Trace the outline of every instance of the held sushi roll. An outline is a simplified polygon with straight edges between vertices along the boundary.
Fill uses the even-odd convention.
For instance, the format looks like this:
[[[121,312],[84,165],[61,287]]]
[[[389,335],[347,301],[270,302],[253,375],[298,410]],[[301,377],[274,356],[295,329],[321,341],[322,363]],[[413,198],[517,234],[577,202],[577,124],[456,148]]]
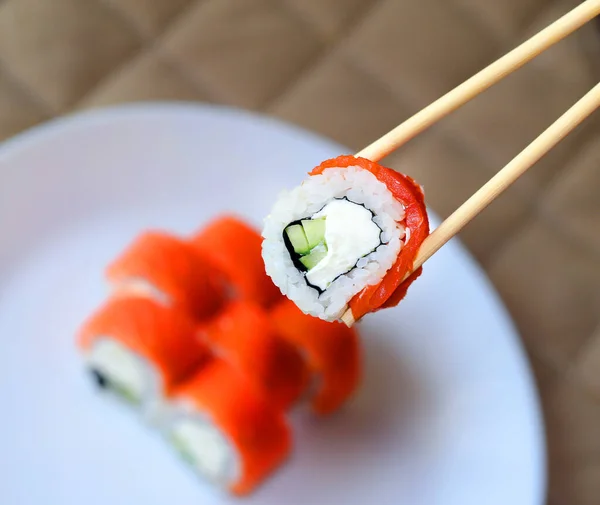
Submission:
[[[361,352],[359,337],[354,328],[349,328],[340,322],[327,322],[315,317],[305,314],[292,302],[286,299],[272,308],[270,316],[280,335],[296,346],[304,354],[313,377],[314,386],[310,399],[313,411],[320,415],[328,415],[339,409],[352,395],[360,385],[362,374]]]
[[[175,386],[205,363],[210,358],[210,351],[195,336],[196,324],[185,314],[175,309],[162,306],[146,298],[112,298],[85,322],[78,336],[78,343],[83,353],[92,378],[100,388],[113,392],[128,402],[136,405],[154,421],[159,414],[165,398],[174,390]]]
[[[308,178],[298,187],[282,194],[265,220],[262,251],[267,273],[282,292],[304,312],[328,321],[338,320],[349,310],[354,321],[358,320],[367,313],[396,305],[404,297],[409,285],[421,274],[421,268],[405,280],[405,276],[411,272],[414,259],[422,242],[429,233],[429,225],[422,190],[411,178],[360,157],[341,156],[324,162],[313,170]]]
[[[221,488],[238,495],[244,495],[250,493],[284,462],[291,449],[291,433],[282,412],[271,405],[264,397],[257,395],[245,376],[226,361],[216,358],[179,388],[170,406],[166,434],[177,451],[199,474]]]
[[[146,296],[166,306],[173,306],[186,311],[199,320],[212,316],[223,305],[225,293],[222,281],[202,259],[192,245],[172,235],[157,231],[147,231],[136,238],[122,254],[107,267],[106,275],[118,294],[126,295],[135,294],[139,296]]]
[[[204,258],[222,272],[228,282],[234,298],[253,301],[264,307],[268,307],[282,298],[281,293],[265,272],[265,266],[261,256],[261,250],[262,238],[259,231],[243,221],[232,215],[226,215],[213,220],[196,235],[192,239],[193,244]]]
[[[215,354],[225,359],[245,375],[259,393],[264,395],[276,406],[283,409],[290,407],[301,396],[308,384],[309,372],[302,356],[296,347],[281,337],[276,331],[267,313],[259,305],[246,301],[236,301],[231,303],[209,323],[200,327],[198,331],[199,338],[209,346]]]

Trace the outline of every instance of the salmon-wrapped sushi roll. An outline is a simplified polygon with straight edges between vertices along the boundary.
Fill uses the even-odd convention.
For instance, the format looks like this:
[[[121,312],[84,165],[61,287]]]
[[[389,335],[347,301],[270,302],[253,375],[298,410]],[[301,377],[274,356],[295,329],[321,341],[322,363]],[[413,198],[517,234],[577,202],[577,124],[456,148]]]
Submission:
[[[88,367],[94,380],[102,389],[109,390],[130,402],[137,405],[148,415],[154,416],[163,404],[164,398],[169,396],[177,385],[205,363],[210,357],[209,349],[195,337],[196,323],[184,313],[176,309],[162,306],[147,298],[130,297],[126,298],[112,298],[84,323],[78,336],[78,343],[85,356]]]
[[[281,408],[287,408],[299,398],[307,386],[309,377],[308,370],[302,356],[295,347],[277,334],[267,313],[259,306],[250,302],[237,301],[231,303],[208,324],[200,328],[198,332],[199,338],[208,344],[214,353],[226,359],[247,376],[251,383],[274,404]]]
[[[166,426],[166,434],[177,450],[193,467],[199,474],[218,486],[238,495],[243,495],[251,492],[284,462],[291,449],[291,434],[283,414],[255,391],[246,377],[226,361],[216,358],[178,389],[171,404],[169,420]]]
[[[292,302],[286,299],[272,309],[270,316],[279,334],[295,345],[304,354],[313,377],[314,385],[310,399],[314,412],[321,415],[328,415],[340,408],[352,395],[360,384],[362,374],[361,353],[359,337],[354,328],[349,328],[340,322],[330,322],[305,314]]]
[[[360,157],[342,156],[324,162],[313,170],[301,185],[281,195],[266,220],[263,232],[263,256],[268,274],[285,295],[297,304],[303,312],[328,321],[342,320],[350,325],[369,313],[398,304],[405,295],[409,286],[421,274],[421,267],[411,274],[415,258],[422,243],[429,233],[429,223],[421,187],[409,177]]]
[[[108,266],[106,273],[109,280],[115,287],[118,294],[128,295],[132,293],[149,297],[164,305],[177,307],[186,311],[198,319],[204,319],[211,316],[221,307],[225,297],[224,285],[211,267],[205,263],[190,244],[172,235],[157,231],[147,231],[136,238],[122,254]]]
[[[262,238],[259,231],[234,216],[226,215],[213,220],[194,237],[192,242],[201,254],[205,258],[222,272],[229,282],[233,297],[254,301],[266,308],[283,297],[266,273],[261,253]]]

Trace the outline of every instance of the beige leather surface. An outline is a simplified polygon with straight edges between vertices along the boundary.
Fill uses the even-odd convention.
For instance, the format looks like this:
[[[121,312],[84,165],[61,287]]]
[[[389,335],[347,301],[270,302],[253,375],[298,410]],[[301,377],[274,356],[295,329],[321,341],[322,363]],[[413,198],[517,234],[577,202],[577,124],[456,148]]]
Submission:
[[[0,140],[49,118],[78,109],[135,100],[176,99],[224,103],[266,112],[329,136],[353,149],[361,148],[579,2],[573,0],[221,0],[0,0]],[[600,501],[600,173],[599,111],[467,228],[461,236],[491,277],[518,323],[535,369],[544,400],[550,447],[550,503],[557,505],[597,505]],[[413,176],[424,185],[430,206],[443,216],[448,214],[596,82],[600,74],[600,30],[590,24],[387,159],[386,164]]]

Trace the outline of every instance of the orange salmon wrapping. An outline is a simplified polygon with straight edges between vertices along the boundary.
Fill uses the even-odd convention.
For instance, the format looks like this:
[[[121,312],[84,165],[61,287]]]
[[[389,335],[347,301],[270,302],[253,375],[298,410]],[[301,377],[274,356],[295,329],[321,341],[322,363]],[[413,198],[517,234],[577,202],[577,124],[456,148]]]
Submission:
[[[221,307],[225,299],[225,291],[221,281],[202,260],[194,248],[188,243],[167,233],[152,231],[147,231],[136,238],[122,254],[107,267],[106,274],[109,280],[122,292],[126,295],[132,292],[149,296],[162,303],[185,310],[195,318],[201,320],[211,316]]]
[[[255,302],[262,306],[267,307],[280,300],[282,295],[266,273],[261,254],[262,237],[259,232],[235,216],[226,215],[213,220],[194,237],[191,241],[204,258],[222,272],[231,285],[237,297]]]
[[[351,396],[360,384],[362,371],[360,342],[356,331],[338,322],[330,322],[305,314],[292,302],[286,299],[272,308],[270,316],[279,333],[303,352],[317,385],[316,391],[311,399],[313,411],[321,415],[328,415],[340,408]]]
[[[207,415],[234,446],[241,464],[239,478],[228,487],[231,492],[238,495],[245,495],[251,492],[285,461],[291,450],[291,433],[282,412],[274,407],[262,396],[258,395],[245,376],[225,360],[215,359],[175,392],[178,399],[191,400],[197,410]]]
[[[210,346],[216,354],[225,358],[244,374],[273,404],[284,409],[290,406],[300,397],[308,384],[309,372],[301,355],[294,346],[278,335],[267,314],[259,305],[249,302],[237,301],[231,303],[209,323],[200,327],[198,331],[199,338]]]
[[[85,351],[89,351],[97,339],[108,337],[117,341],[149,362],[156,369],[162,380],[163,393],[167,395],[171,393],[174,387],[202,365],[211,356],[208,348],[195,337],[196,323],[179,310],[162,306],[151,300],[139,297],[111,298],[83,324],[78,336],[78,345]]]

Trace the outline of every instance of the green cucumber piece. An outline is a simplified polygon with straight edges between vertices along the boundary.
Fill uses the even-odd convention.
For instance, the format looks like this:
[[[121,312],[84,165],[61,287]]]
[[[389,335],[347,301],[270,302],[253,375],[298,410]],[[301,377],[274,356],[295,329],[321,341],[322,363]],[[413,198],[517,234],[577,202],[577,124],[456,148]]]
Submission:
[[[192,465],[195,465],[195,459],[181,439],[175,435],[171,435],[171,442],[180,456],[181,456],[183,460]]]
[[[113,384],[113,388],[116,393],[127,402],[133,405],[140,405],[140,399],[131,391],[123,386],[119,384]]]
[[[301,255],[308,253],[310,249],[304,230],[302,226],[297,224],[288,227],[285,231],[295,252]]]
[[[325,242],[326,218],[318,218],[320,219],[308,220],[302,220],[301,222],[308,244],[309,249],[312,249],[318,245]]]
[[[324,246],[318,246],[311,251],[308,255],[299,258],[300,262],[309,270],[315,267],[327,254],[327,248]]]

